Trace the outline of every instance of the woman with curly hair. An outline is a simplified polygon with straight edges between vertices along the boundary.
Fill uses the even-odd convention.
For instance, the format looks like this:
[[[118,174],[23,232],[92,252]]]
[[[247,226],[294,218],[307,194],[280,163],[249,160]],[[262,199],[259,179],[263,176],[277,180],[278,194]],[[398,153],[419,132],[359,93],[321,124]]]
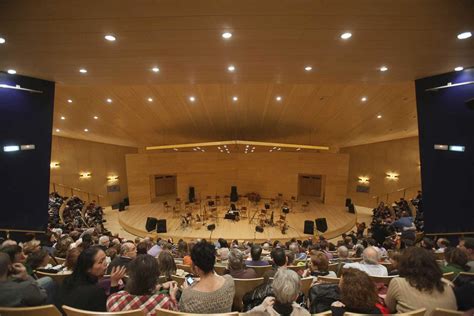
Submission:
[[[446,281],[442,279],[442,272],[436,261],[434,254],[430,251],[417,247],[409,247],[402,252],[399,263],[399,272],[400,276],[391,280],[385,300],[386,305],[392,312],[403,313],[415,310],[421,308],[427,308],[426,316],[430,316],[435,308],[441,308],[455,310],[457,309],[456,300],[453,290]]]
[[[344,269],[343,270],[339,286],[341,294],[341,301],[334,302],[331,306],[332,316],[342,316],[346,312],[350,312],[364,314],[389,314],[388,310],[379,303],[376,287],[375,283],[370,278],[368,274],[360,270],[352,268]]]

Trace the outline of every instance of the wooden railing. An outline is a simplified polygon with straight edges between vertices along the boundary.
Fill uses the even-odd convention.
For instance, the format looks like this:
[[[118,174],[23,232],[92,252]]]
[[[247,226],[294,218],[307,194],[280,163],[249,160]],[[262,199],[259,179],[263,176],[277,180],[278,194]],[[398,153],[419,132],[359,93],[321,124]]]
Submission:
[[[54,183],[50,183],[50,192],[56,192],[60,195],[69,197],[73,196],[77,196],[84,201],[91,203],[94,199],[99,206],[100,204],[100,199],[103,198],[103,195],[93,193],[77,188],[75,188],[61,184]]]
[[[379,205],[380,201],[386,203],[384,204],[391,203],[400,199],[400,198],[411,199],[415,197],[416,197],[418,191],[421,190],[421,184],[417,185],[403,188],[398,189],[398,190],[383,194],[374,196],[372,198],[375,202],[375,207]]]

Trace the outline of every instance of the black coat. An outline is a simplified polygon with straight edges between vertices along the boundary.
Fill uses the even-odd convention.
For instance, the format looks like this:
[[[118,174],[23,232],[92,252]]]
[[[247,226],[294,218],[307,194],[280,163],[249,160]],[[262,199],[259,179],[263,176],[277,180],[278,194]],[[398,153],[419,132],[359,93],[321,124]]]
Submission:
[[[310,313],[313,314],[322,312],[327,311],[331,309],[331,304],[336,301],[340,300],[340,295],[339,288],[337,284],[316,284],[311,288],[309,292],[310,308]]]

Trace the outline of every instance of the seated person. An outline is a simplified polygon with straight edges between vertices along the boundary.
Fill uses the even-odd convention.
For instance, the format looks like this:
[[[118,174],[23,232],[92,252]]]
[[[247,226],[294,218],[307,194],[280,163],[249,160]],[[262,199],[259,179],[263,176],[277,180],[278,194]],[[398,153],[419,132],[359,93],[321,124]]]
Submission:
[[[20,263],[12,263],[7,253],[0,252],[0,306],[5,307],[13,307],[36,306],[45,304],[48,298],[46,290],[41,287],[32,277],[27,274],[25,266]]]
[[[251,259],[253,260],[246,260],[245,263],[248,266],[264,266],[269,265],[269,262],[265,260],[261,260],[262,251],[262,247],[259,245],[253,244],[250,251]]]
[[[327,257],[324,253],[320,252],[316,252],[310,257],[311,259],[309,268],[304,271],[302,277],[306,277],[311,276],[315,277],[322,276],[334,277],[335,278],[337,277],[336,273],[328,270],[328,262],[329,264]]]
[[[371,276],[388,276],[388,271],[386,267],[378,263],[380,258],[379,257],[379,252],[373,247],[368,247],[363,251],[362,256],[363,260],[360,262],[348,263],[343,266],[343,268],[355,268],[365,272]]]
[[[254,269],[245,267],[243,252],[235,248],[230,251],[228,266],[228,272],[233,278],[242,279],[248,279],[257,278],[257,275]]]
[[[265,282],[268,282],[269,278],[274,276],[278,270],[282,268],[286,269],[287,265],[287,257],[284,249],[282,248],[274,248],[271,253],[271,257],[273,261],[273,265],[271,270],[265,272],[263,275]]]
[[[161,251],[156,260],[158,264],[160,275],[165,277],[167,281],[172,281],[172,275],[176,275],[177,267],[173,257],[171,253],[167,251]]]
[[[341,301],[334,302],[331,306],[332,316],[342,316],[346,312],[350,312],[364,314],[387,314],[389,311],[378,302],[378,296],[376,286],[375,284],[365,272],[352,268],[343,270],[339,286],[341,294]]]
[[[469,267],[467,266],[468,258],[465,252],[458,248],[448,248],[445,252],[445,256],[447,264],[446,266],[441,267],[442,272],[445,273],[454,272],[455,277],[461,272],[465,272],[469,271]]]
[[[176,282],[167,282],[163,284],[158,284],[160,272],[158,263],[156,259],[149,255],[144,255],[140,255],[130,262],[127,271],[129,277],[124,291],[120,291],[109,296],[107,300],[107,311],[111,312],[115,312],[138,309],[143,310],[147,316],[155,315],[154,308],[177,310],[176,294],[178,289]],[[159,254],[162,255],[164,251]]]
[[[183,289],[179,304],[179,311],[189,313],[227,313],[231,311],[235,292],[234,281],[230,275],[220,276],[214,273],[214,267],[216,259],[216,251],[213,244],[202,241],[195,244],[191,251],[192,264],[191,267],[194,275],[198,276],[199,280],[194,281],[193,285],[188,285],[186,281],[183,284]]]
[[[288,269],[279,269],[274,278],[272,286],[274,297],[266,297],[262,304],[249,311],[250,315],[254,313],[262,313],[262,315],[299,315],[303,316],[311,314],[307,310],[296,303],[295,301],[299,295],[301,284],[300,278],[296,272]]]
[[[127,242],[123,244],[122,245],[120,249],[120,255],[115,257],[110,263],[107,269],[107,274],[110,274],[112,270],[114,267],[123,266],[127,268],[129,262],[133,260],[136,257],[137,253],[135,244],[131,242]]]

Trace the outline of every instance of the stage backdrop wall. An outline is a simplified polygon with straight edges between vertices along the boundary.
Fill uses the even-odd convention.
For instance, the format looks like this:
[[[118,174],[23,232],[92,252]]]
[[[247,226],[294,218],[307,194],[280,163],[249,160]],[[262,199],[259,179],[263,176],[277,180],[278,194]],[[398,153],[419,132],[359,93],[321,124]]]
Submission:
[[[333,205],[344,205],[347,186],[349,156],[344,154],[276,153],[231,154],[203,153],[144,153],[126,155],[127,176],[130,204],[143,204],[150,203],[154,189],[151,180],[154,175],[165,174],[172,174],[177,175],[177,194],[182,200],[187,200],[189,186],[195,187],[196,197],[204,199],[208,195],[230,195],[230,189],[232,185],[237,185],[240,196],[250,192],[256,192],[265,197],[274,197],[279,193],[283,193],[285,199],[297,195],[298,185],[298,174],[318,174],[326,176],[325,193],[325,203]]]
[[[418,137],[411,137],[388,141],[356,146],[342,148],[340,152],[350,154],[349,173],[349,180],[347,196],[351,198],[354,204],[369,207],[374,207],[377,202],[376,196],[379,196],[379,201],[392,202],[403,196],[404,191],[396,191],[403,188],[408,188],[405,193],[408,200],[416,196],[417,190],[421,188],[421,181]],[[386,177],[386,172],[393,172],[399,175],[398,179],[392,180]],[[369,184],[363,184],[359,182],[359,177],[369,177]],[[369,190],[366,192],[357,192],[357,186],[363,186]]]
[[[25,88],[41,91],[37,93],[21,90],[0,88],[0,175],[1,179],[0,200],[2,204],[0,208],[0,228],[43,231],[47,227],[48,213],[48,196],[49,168],[51,149],[51,135],[53,116],[54,93],[55,89],[54,82],[16,75],[10,75],[0,72],[0,83],[12,86],[18,85]],[[5,152],[3,147],[11,145],[35,145],[34,150],[22,150],[10,152]]]
[[[432,77],[416,80],[416,90],[420,144],[421,166],[423,198],[425,213],[425,233],[443,233],[474,232],[474,223],[473,219],[474,211],[474,109],[468,107],[465,102],[474,98],[474,84],[455,86],[435,91],[425,91],[431,88],[466,82],[474,82],[474,67],[463,71],[449,73]],[[434,150],[434,144],[466,146],[464,152]]]
[[[60,167],[56,169],[51,169],[51,183],[57,183],[89,192],[102,195],[100,202],[101,206],[106,206],[119,203],[128,195],[128,190],[126,173],[125,168],[125,155],[131,153],[137,153],[137,148],[113,145],[81,140],[63,137],[53,136],[52,147],[51,161],[60,163]],[[80,172],[91,172],[91,178],[80,178]],[[68,191],[63,191],[59,185],[56,189],[61,194],[71,195]],[[108,192],[107,186],[114,186],[119,191]],[[106,178],[109,176],[119,176],[118,180],[110,181]],[[76,194],[82,198],[86,198],[80,194]]]

